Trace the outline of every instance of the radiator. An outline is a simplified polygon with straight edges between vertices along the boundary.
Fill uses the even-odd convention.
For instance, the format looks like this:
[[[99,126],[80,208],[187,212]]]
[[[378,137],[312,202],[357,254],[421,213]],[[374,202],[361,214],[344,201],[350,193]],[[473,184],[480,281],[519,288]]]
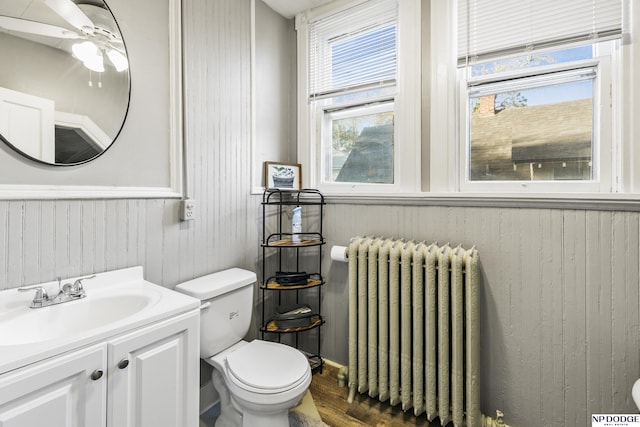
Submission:
[[[469,250],[409,241],[379,238],[353,238],[348,248],[349,288],[349,361],[348,370],[349,402],[353,401],[356,391],[389,403],[393,406],[400,405],[403,411],[412,410],[416,416],[425,413],[430,422],[438,416],[443,426],[452,421],[455,426],[481,426],[479,387],[479,354],[478,255],[475,247]]]

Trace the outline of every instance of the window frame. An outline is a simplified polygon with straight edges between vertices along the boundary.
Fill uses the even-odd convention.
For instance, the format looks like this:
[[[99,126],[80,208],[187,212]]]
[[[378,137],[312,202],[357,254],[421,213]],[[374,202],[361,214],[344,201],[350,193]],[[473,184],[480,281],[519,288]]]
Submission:
[[[611,70],[611,82],[619,90],[612,92],[610,170],[609,178],[611,190],[597,192],[572,188],[568,191],[548,192],[540,188],[514,191],[504,190],[487,192],[461,190],[458,168],[460,154],[459,85],[456,49],[456,2],[449,0],[434,0],[412,10],[413,35],[418,34],[418,43],[414,40],[408,43],[414,45],[410,59],[415,67],[419,81],[410,82],[417,101],[398,104],[396,108],[396,128],[401,129],[400,120],[423,124],[421,133],[419,125],[405,134],[415,141],[410,148],[415,173],[404,180],[411,183],[406,190],[387,192],[361,192],[353,188],[340,191],[324,189],[328,199],[338,203],[387,203],[392,200],[396,203],[415,205],[461,206],[513,206],[608,210],[640,210],[640,146],[635,147],[634,141],[640,138],[640,121],[635,119],[640,107],[640,84],[635,84],[640,67],[640,43],[634,42],[640,32],[640,7],[632,7],[628,0],[623,1],[624,20],[623,37],[618,43],[620,48],[611,53],[612,61],[618,61],[620,66]],[[308,107],[306,67],[301,67],[307,60],[307,40],[302,29],[309,17],[332,13],[335,5],[353,4],[354,1],[340,0],[313,10],[313,14],[306,13],[296,16],[298,69],[297,152],[299,161],[305,165],[303,178],[305,187],[316,186],[319,169],[314,155],[316,147],[310,132],[316,125]],[[400,56],[398,65],[399,69],[412,67]],[[398,114],[403,108],[410,109],[410,114]],[[406,37],[399,36],[400,43],[406,43]],[[406,30],[406,26],[400,25],[399,32]],[[396,130],[395,141],[401,138]]]
[[[323,182],[323,150],[322,137],[323,123],[322,116],[323,106],[309,100],[309,23],[342,11],[359,4],[365,0],[342,0],[309,10],[296,16],[298,71],[298,162],[309,166],[303,169],[303,180],[305,187],[317,188],[326,195],[337,194],[377,194],[418,193],[420,189],[420,144],[412,142],[420,140],[421,120],[421,110],[415,107],[421,105],[420,95],[421,79],[420,18],[421,0],[402,0],[398,2],[397,50],[396,93],[394,97],[394,184],[388,184]],[[400,141],[408,141],[401,146]]]
[[[423,193],[415,195],[413,203],[443,203],[449,205],[521,206],[530,204],[554,207],[583,207],[591,209],[638,209],[640,201],[640,148],[634,146],[634,140],[640,137],[640,123],[635,116],[640,107],[640,85],[634,83],[640,67],[640,43],[633,43],[640,31],[640,8],[630,7],[628,0],[623,3],[623,37],[617,41],[617,48],[611,52],[612,63],[618,63],[619,67],[611,67],[611,81],[615,89],[611,95],[611,140],[609,181],[611,189],[597,192],[572,188],[568,191],[547,191],[543,188],[510,190],[512,189],[465,191],[461,190],[459,167],[461,153],[459,139],[462,132],[458,118],[460,114],[460,85],[456,55],[457,3],[446,0],[431,0],[428,20],[430,44],[428,61],[430,65],[425,74],[425,82],[429,87],[429,95],[432,100],[446,100],[447,104],[435,109],[435,101],[428,105],[427,123],[431,125],[425,135],[429,159],[424,165],[423,169],[427,182]]]

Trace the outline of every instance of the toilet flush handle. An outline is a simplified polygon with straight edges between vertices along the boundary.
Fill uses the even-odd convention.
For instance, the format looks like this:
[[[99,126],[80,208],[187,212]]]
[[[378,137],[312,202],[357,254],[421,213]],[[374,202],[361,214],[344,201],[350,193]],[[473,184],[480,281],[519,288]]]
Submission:
[[[201,311],[206,309],[210,307],[211,303],[211,302],[208,301],[201,304],[200,309]]]

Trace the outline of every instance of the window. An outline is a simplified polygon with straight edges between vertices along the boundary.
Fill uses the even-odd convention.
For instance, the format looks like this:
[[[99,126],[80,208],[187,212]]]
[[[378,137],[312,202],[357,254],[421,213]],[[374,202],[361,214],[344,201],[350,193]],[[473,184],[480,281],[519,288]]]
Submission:
[[[598,151],[609,146],[610,138],[601,127],[599,117],[608,114],[609,101],[601,109],[599,87],[610,88],[609,74],[603,70],[609,67],[608,42],[598,44],[543,52],[473,65],[465,70],[473,76],[466,79],[465,106],[465,174],[466,182],[493,181],[575,181],[591,185],[595,191],[595,183],[606,181],[603,176],[607,166],[599,161]]]
[[[413,84],[419,85],[419,53],[402,68],[397,64],[403,44],[399,36],[414,37],[408,29],[401,30],[402,15],[410,12],[411,7],[419,9],[419,0],[400,2],[396,0],[371,0],[342,3],[342,9],[328,11],[320,10],[310,11],[304,20],[297,19],[299,79],[303,82],[303,91],[300,99],[299,132],[299,153],[303,164],[308,158],[310,166],[305,181],[322,190],[332,192],[350,191],[377,192],[396,191],[408,185],[407,173],[420,174],[417,168],[403,166],[407,158],[414,157],[412,141],[404,140],[404,146],[398,146],[399,135],[410,133],[398,118],[407,102],[419,103],[419,88],[410,96],[406,96],[404,87],[411,89]],[[419,31],[419,15],[412,30]],[[413,123],[419,128],[418,120]]]
[[[344,35],[322,37],[315,33],[323,30],[311,29],[316,43],[327,44],[328,57],[317,64],[320,68],[311,71],[321,75],[328,72],[330,82],[325,83],[328,89],[321,94],[315,91],[310,96],[317,107],[325,125],[322,129],[323,163],[323,182],[379,183],[393,184],[393,136],[394,130],[393,113],[396,73],[396,5],[391,2],[384,2],[389,4],[390,10],[370,23],[366,19],[353,31]],[[383,112],[373,112],[380,103],[388,107]]]
[[[461,83],[460,112],[460,189],[465,190],[515,190],[535,188],[541,191],[611,191],[611,167],[612,135],[611,112],[613,87],[611,78],[619,64],[611,58],[618,47],[617,39],[621,34],[621,14],[620,1],[600,0],[583,4],[578,0],[522,8],[511,2],[469,0],[459,2],[458,64]]]
[[[393,184],[394,147],[393,142],[394,127],[393,114],[396,89],[397,37],[397,0],[382,0],[361,4],[312,23],[310,27],[311,74],[309,99],[322,126],[320,139],[322,148],[321,167],[321,183],[364,183]],[[385,106],[384,112],[378,112],[380,103]]]
[[[640,16],[626,0],[569,0],[565,1],[449,0],[345,0],[314,9],[296,17],[298,44],[298,159],[305,167],[303,181],[330,195],[398,194],[406,197],[472,192],[494,192],[500,197],[522,192],[545,193],[637,192],[640,187],[640,151],[634,145],[640,126],[633,117],[640,91],[634,71],[640,64],[640,44],[634,43]]]

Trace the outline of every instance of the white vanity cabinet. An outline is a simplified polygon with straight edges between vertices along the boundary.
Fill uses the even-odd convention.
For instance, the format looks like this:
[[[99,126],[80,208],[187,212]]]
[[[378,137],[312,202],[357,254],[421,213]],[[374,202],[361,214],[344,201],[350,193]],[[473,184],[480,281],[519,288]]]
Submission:
[[[107,382],[105,370],[107,358],[106,344],[100,344],[40,362],[0,376],[0,425],[8,427],[32,427],[36,426],[69,427],[96,427],[105,425]]]
[[[107,427],[158,427],[197,426],[199,409],[199,315],[195,312],[139,330],[110,341],[108,345],[109,389],[107,420]]]
[[[194,310],[104,340],[0,375],[0,427],[33,427],[37,426],[64,427],[198,427],[199,357],[199,312]]]

